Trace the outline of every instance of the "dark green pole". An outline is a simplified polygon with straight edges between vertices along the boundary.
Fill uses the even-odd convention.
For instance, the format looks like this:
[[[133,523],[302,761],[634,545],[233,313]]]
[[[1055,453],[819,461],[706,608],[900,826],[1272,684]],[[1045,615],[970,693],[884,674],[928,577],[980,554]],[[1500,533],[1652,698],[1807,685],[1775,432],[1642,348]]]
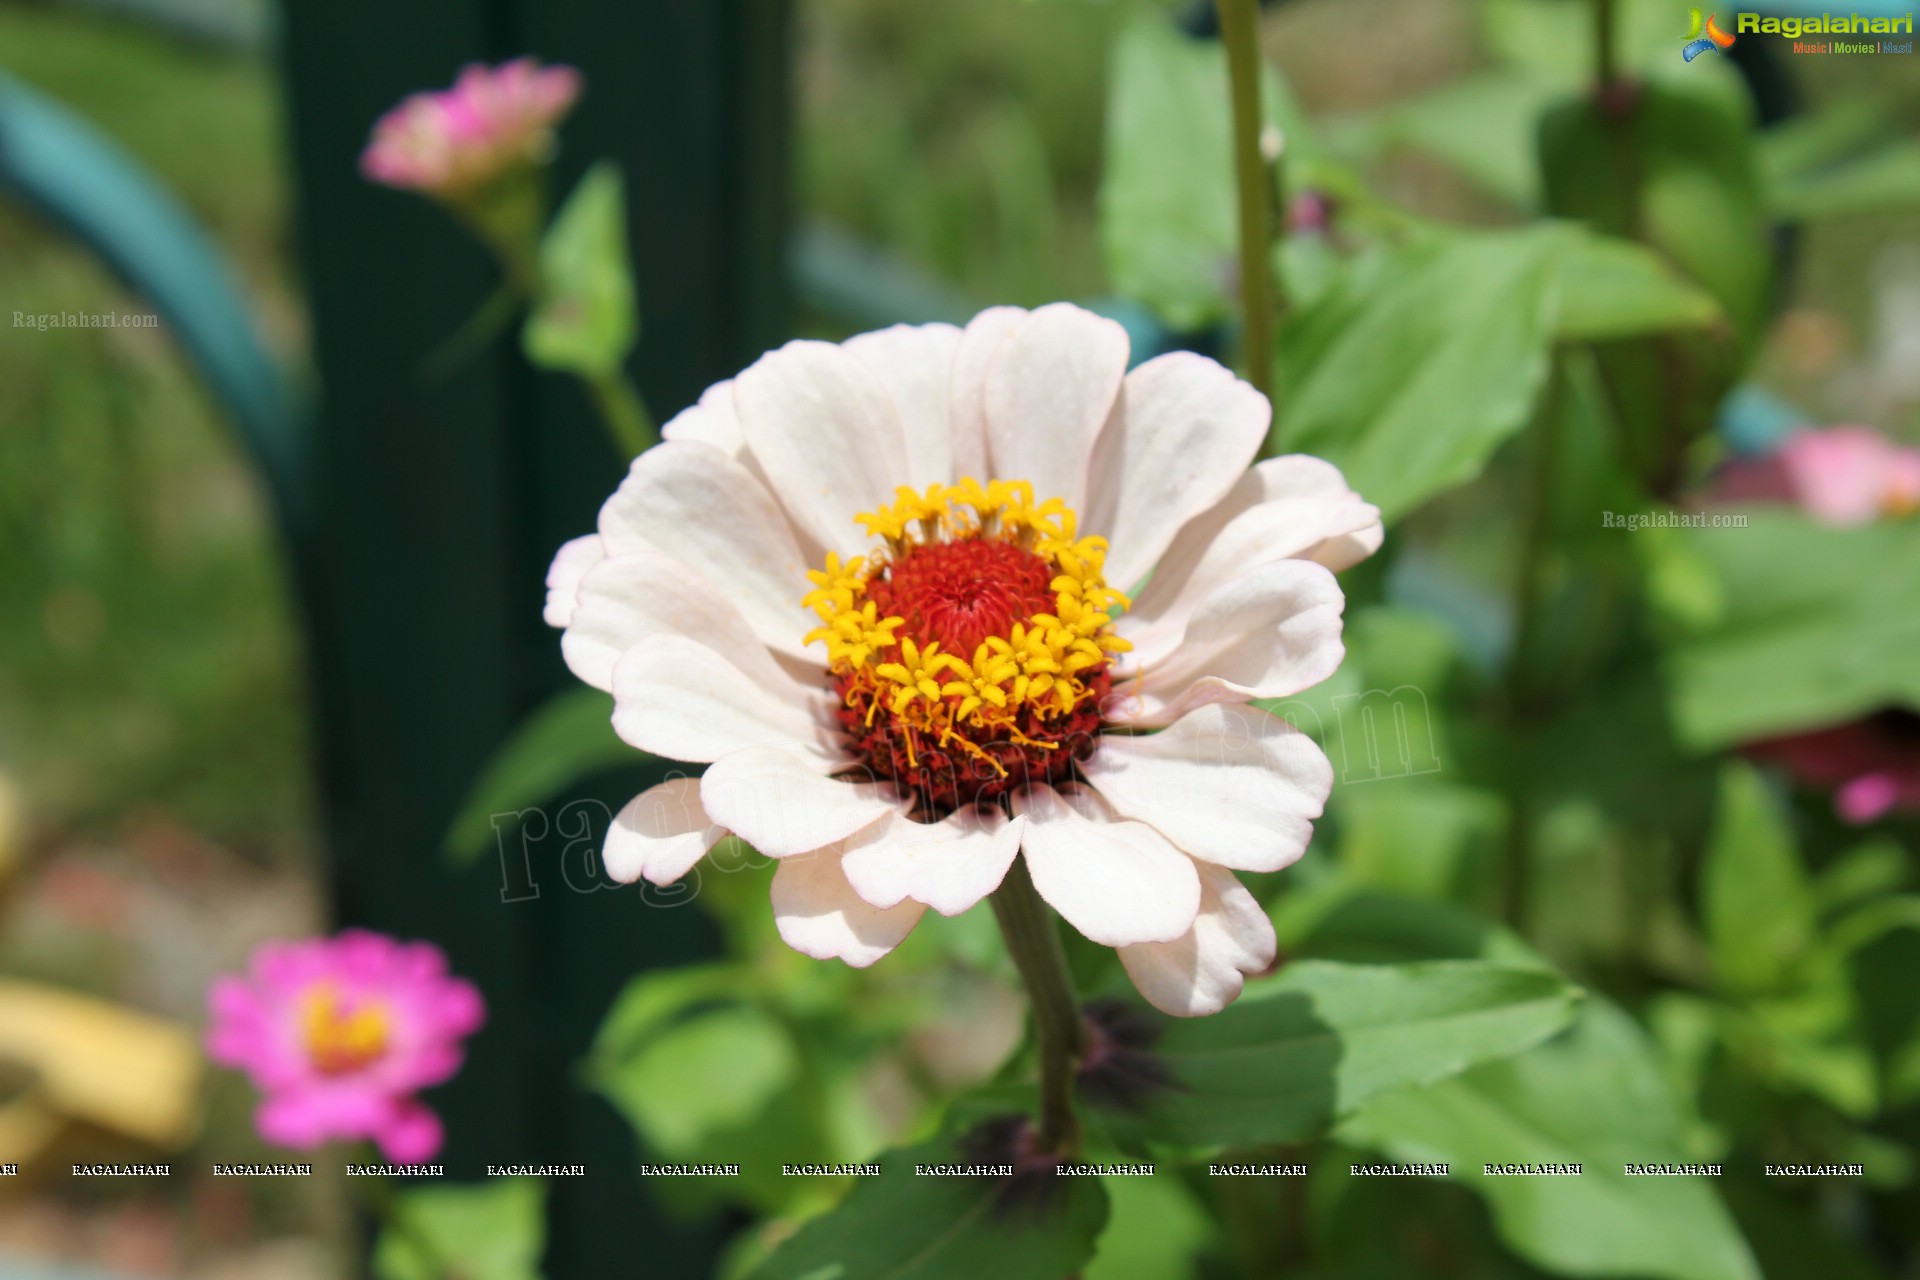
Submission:
[[[579,1088],[575,1068],[614,993],[637,970],[695,959],[714,946],[699,910],[644,905],[637,887],[578,892],[562,875],[563,823],[529,845],[538,898],[503,903],[497,861],[454,875],[437,853],[451,816],[481,763],[524,714],[570,680],[540,616],[544,567],[561,540],[586,530],[623,471],[577,386],[530,370],[504,339],[446,381],[424,384],[419,365],[491,290],[487,259],[427,202],[365,184],[355,164],[373,119],[408,90],[447,85],[462,63],[527,53],[581,67],[589,90],[564,132],[554,189],[566,191],[591,159],[612,155],[626,170],[644,331],[632,374],[664,417],[782,337],[782,255],[786,225],[786,0],[673,5],[591,0],[471,0],[414,7],[362,0],[287,0],[285,36],[300,249],[312,310],[320,403],[308,460],[314,482],[313,702],[336,905],[343,920],[439,941],[485,991],[493,1013],[460,1078],[431,1099],[447,1118],[449,1175],[477,1179],[485,1162],[586,1163],[589,1177],[552,1183],[549,1277],[646,1274],[666,1278],[709,1274],[716,1232],[664,1221],[637,1182],[632,1136],[605,1102]],[[644,780],[636,773],[596,792],[614,807]]]

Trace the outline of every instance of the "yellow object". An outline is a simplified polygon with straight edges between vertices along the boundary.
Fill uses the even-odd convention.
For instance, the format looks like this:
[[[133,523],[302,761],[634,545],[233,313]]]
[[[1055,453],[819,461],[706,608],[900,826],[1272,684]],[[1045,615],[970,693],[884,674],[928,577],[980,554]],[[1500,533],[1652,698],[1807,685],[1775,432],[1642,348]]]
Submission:
[[[24,819],[23,808],[17,787],[5,773],[0,773],[0,890],[4,890],[19,866],[24,836]]]
[[[0,1163],[26,1163],[51,1139],[50,1118],[62,1123],[81,1122],[162,1149],[184,1146],[196,1128],[203,1061],[195,1039],[184,1027],[99,1000],[33,984],[0,980],[0,1060],[32,1081],[17,1097],[0,1101]]]

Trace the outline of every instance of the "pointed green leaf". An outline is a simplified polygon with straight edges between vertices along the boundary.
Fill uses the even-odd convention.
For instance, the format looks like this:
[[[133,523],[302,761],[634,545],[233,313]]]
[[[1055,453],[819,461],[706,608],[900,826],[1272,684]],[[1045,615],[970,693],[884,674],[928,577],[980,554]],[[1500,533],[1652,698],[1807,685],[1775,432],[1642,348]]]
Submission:
[[[915,1166],[972,1163],[976,1159],[959,1139],[947,1136],[881,1156],[879,1176],[860,1179],[837,1208],[807,1223],[750,1276],[753,1280],[1054,1280],[1076,1273],[1094,1254],[1095,1242],[1108,1219],[1107,1198],[1098,1178],[1033,1174],[1021,1178],[921,1176]]]
[[[444,1280],[455,1275],[465,1280],[539,1280],[545,1234],[544,1185],[536,1179],[506,1179],[472,1186],[440,1187],[406,1192],[395,1197],[392,1220],[380,1233],[372,1261],[377,1280]]]
[[[1920,525],[1920,520],[1888,521],[1852,528],[1829,528],[1790,510],[1756,509],[1746,512],[1747,527],[1669,530],[1637,535],[1655,581],[1675,584],[1656,597],[1673,625],[1664,666],[1675,724],[1688,745],[1701,751],[1786,732],[1840,724],[1888,705],[1920,706]]]
[[[649,758],[617,737],[611,728],[611,696],[592,687],[580,686],[561,692],[539,707],[497,749],[462,804],[446,838],[447,854],[461,864],[470,862],[490,846],[493,817],[539,806],[575,783],[616,766],[634,764]]]
[[[1575,231],[1569,237],[1558,264],[1557,338],[1570,342],[1600,341],[1708,325],[1722,314],[1713,296],[1679,276],[1663,259],[1645,247],[1613,237]]]
[[[541,367],[591,378],[615,372],[633,348],[638,332],[638,314],[627,246],[623,184],[618,166],[604,160],[587,172],[551,225],[540,247],[541,296],[525,326],[522,343],[528,359]]]
[[[1429,1089],[1400,1091],[1380,1099],[1342,1127],[1339,1137],[1401,1160],[1449,1163],[1454,1176],[1487,1200],[1502,1239],[1526,1260],[1556,1274],[1647,1277],[1651,1280],[1759,1280],[1760,1271],[1711,1183],[1699,1177],[1626,1177],[1628,1163],[1685,1163],[1674,1106],[1647,1040],[1627,1015],[1602,1001],[1586,1006],[1573,1032],[1528,1054],[1480,1068]],[[1488,1164],[1580,1165],[1578,1176],[1487,1176]]]
[[[1319,454],[1341,467],[1348,481],[1392,521],[1433,495],[1475,478],[1498,446],[1527,422],[1546,371],[1551,340],[1554,264],[1562,239],[1558,229],[1440,235],[1391,253],[1384,261],[1354,271],[1286,324],[1280,337],[1278,411],[1274,439],[1281,451]]]
[[[1237,1002],[1211,1018],[1164,1021],[1150,1050],[1171,1073],[1171,1083],[1136,1108],[1103,1110],[1101,1120],[1115,1135],[1190,1146],[1287,1142],[1317,1136],[1370,1099],[1392,1089],[1438,1081],[1484,1062],[1527,1050],[1568,1023],[1579,999],[1578,990],[1549,972],[1474,962],[1441,961],[1399,966],[1357,966],[1297,961],[1272,980],[1252,984]]]
[[[1815,906],[1809,880],[1781,816],[1752,767],[1734,762],[1722,770],[1718,813],[1703,869],[1702,894],[1704,925],[1721,980],[1739,991],[1776,990],[1813,942]]]
[[[1861,213],[1895,212],[1920,206],[1920,144],[1901,136],[1890,111],[1869,101],[1857,100],[1784,122],[1761,135],[1759,155],[1766,181],[1768,208],[1778,216],[1793,220]]]

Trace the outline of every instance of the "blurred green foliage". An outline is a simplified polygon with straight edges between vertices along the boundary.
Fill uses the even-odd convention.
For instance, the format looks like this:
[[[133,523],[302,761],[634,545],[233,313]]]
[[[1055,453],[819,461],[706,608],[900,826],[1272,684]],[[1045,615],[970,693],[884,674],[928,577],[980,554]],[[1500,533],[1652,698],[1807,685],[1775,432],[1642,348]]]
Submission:
[[[1798,363],[1808,311],[1868,327],[1875,253],[1912,229],[1920,78],[1889,66],[1884,101],[1842,100],[1845,71],[1803,60],[1810,110],[1766,130],[1724,59],[1682,65],[1671,5],[1620,0],[1620,66],[1645,79],[1637,115],[1592,99],[1589,6],[1567,0],[1486,0],[1451,6],[1473,38],[1447,81],[1328,112],[1288,81],[1326,51],[1289,45],[1290,12],[1269,23],[1287,200],[1311,189],[1329,210],[1276,250],[1285,296],[1275,446],[1331,456],[1390,519],[1383,555],[1347,576],[1349,662],[1328,685],[1274,708],[1320,739],[1342,777],[1308,858],[1257,886],[1295,963],[1220,1017],[1163,1031],[1162,1050],[1190,1073],[1176,1106],[1107,1118],[1097,1141],[1162,1155],[1165,1178],[1079,1182],[1020,1238],[958,1183],[767,1177],[663,1184],[682,1213],[746,1212],[727,1275],[817,1275],[857,1255],[899,1275],[1054,1274],[1086,1263],[1086,1276],[1617,1275],[1693,1280],[1903,1274],[1914,1267],[1920,1101],[1920,926],[1911,820],[1865,832],[1729,752],[1750,737],[1919,702],[1913,520],[1838,532],[1762,511],[1738,531],[1602,532],[1599,515],[1679,502],[1721,456],[1709,429],[1726,388],[1747,377],[1800,396],[1821,417],[1851,407],[1844,379]],[[163,341],[138,330],[18,334],[0,352],[0,756],[64,822],[160,803],[221,834],[285,836],[303,813],[292,629],[254,495]],[[821,0],[803,7],[801,181],[807,211],[871,238],[980,299],[1029,303],[1117,288],[1180,328],[1231,322],[1234,240],[1219,52],[1176,31],[1158,4]],[[764,861],[730,840],[699,871],[697,898],[728,939],[723,962],[637,977],[611,1010],[583,1073],[633,1127],[646,1161],[944,1159],[979,1114],[1024,1103],[1031,1063],[1009,969],[985,913],[927,922],[882,967],[861,974],[795,956],[771,932]],[[270,97],[261,69],[64,13],[0,8],[0,47],[9,69],[79,105],[171,181],[222,237],[272,308],[285,305]],[[393,1277],[421,1274],[419,1248],[482,1249],[481,1275],[522,1276],[538,1250],[538,1189],[512,1184],[493,1202],[424,1199],[379,1263]],[[610,759],[598,695],[563,706],[502,752],[479,792],[513,808]],[[23,310],[128,310],[80,254],[1,212],[0,239]],[[1200,1171],[1216,1152],[1313,1163],[1304,1184],[1219,1185]],[[1453,1162],[1449,1181],[1352,1179],[1348,1162],[1379,1157]],[[1775,1181],[1756,1172],[1762,1161],[1861,1162],[1861,1181]],[[1625,1160],[1725,1161],[1723,1179],[1617,1177]],[[1533,1181],[1480,1174],[1487,1159],[1582,1162],[1583,1178]],[[1069,941],[1083,991],[1123,991],[1110,951]],[[1775,223],[1830,218],[1804,227],[1799,271],[1778,294]],[[598,365],[629,336],[616,317],[578,358]]]
[[[37,819],[56,827],[118,818],[150,805],[245,846],[286,848],[301,838],[309,818],[295,628],[276,550],[266,536],[259,489],[161,329],[35,329],[9,328],[0,348],[0,648],[0,765],[23,775]],[[84,110],[172,185],[216,232],[261,298],[269,328],[291,347],[295,335],[290,286],[280,261],[284,224],[271,83],[261,67],[104,21],[32,8],[0,8],[0,55],[10,71]],[[76,247],[0,207],[0,257],[7,259],[8,309],[29,313],[146,313]]]

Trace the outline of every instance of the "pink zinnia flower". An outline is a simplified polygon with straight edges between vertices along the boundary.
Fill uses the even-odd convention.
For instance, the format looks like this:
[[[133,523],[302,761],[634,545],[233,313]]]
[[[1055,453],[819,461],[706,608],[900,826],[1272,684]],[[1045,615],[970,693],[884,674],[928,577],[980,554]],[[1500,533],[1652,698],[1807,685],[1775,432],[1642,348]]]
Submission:
[[[1920,449],[1897,444],[1870,428],[1855,425],[1797,431],[1774,453],[1763,458],[1738,461],[1728,466],[1714,484],[1711,497],[1720,502],[1791,503],[1821,522],[1837,526],[1861,525],[1886,516],[1920,511]]]
[[[1920,511],[1920,449],[1898,444],[1866,426],[1798,430],[1773,455],[1733,463],[1719,475],[1709,495],[1711,501],[1791,504],[1821,523],[1844,527]],[[1779,766],[1809,785],[1834,790],[1836,811],[1847,821],[1862,825],[1893,811],[1920,811],[1920,713],[1890,707],[1862,720],[1747,744],[1746,754]]]
[[[541,67],[534,58],[520,58],[492,68],[476,63],[465,67],[451,90],[412,94],[380,119],[360,160],[364,176],[386,185],[454,197],[481,186],[513,168],[545,162],[554,150],[553,127],[567,114],[582,89],[578,70],[565,66]]]
[[[252,956],[250,976],[221,978],[210,989],[209,1053],[217,1062],[246,1070],[264,1097],[255,1117],[262,1138],[286,1148],[310,1148],[332,1139],[373,1139],[394,1163],[424,1163],[438,1151],[444,1137],[440,1120],[413,1095],[456,1074],[463,1057],[461,1041],[483,1023],[486,1010],[473,985],[448,975],[445,955],[425,942],[405,943],[370,931],[346,930],[334,938],[264,945]]]

